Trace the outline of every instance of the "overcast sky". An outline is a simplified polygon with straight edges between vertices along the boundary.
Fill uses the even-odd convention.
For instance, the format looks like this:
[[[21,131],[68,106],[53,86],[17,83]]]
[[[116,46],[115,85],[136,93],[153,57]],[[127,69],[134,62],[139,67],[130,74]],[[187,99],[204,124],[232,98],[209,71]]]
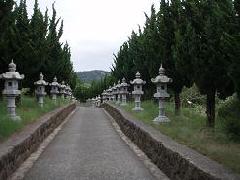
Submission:
[[[75,71],[102,70],[110,71],[110,68],[113,62],[113,53],[117,53],[122,42],[126,41],[132,30],[138,30],[138,24],[143,27],[145,20],[144,12],[150,13],[151,4],[155,4],[157,8],[159,5],[159,0],[55,0],[55,7],[59,18],[60,16],[64,21],[64,31],[62,41],[67,41],[70,45],[72,53],[72,60]],[[42,11],[45,11],[46,7],[51,11],[51,5],[54,1],[54,0],[39,0],[39,4]],[[27,0],[28,9],[31,16],[34,0]]]

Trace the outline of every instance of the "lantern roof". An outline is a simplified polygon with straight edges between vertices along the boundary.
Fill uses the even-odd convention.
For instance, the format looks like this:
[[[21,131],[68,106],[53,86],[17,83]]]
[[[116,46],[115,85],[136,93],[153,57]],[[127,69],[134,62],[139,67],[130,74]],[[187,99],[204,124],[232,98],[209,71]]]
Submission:
[[[41,72],[40,75],[40,80],[39,80],[33,83],[37,86],[47,86],[48,84],[49,83],[43,80],[44,76]]]
[[[115,90],[117,90],[116,84],[115,82],[112,88],[113,92]]]
[[[59,87],[60,85],[57,81],[57,80],[56,76],[55,76],[52,83],[48,84],[51,86],[55,86]]]
[[[165,75],[165,70],[162,66],[162,64],[159,70],[159,75],[155,78],[153,78],[150,80],[154,83],[171,83],[172,81],[173,80]]]
[[[120,87],[127,87],[130,86],[126,83],[126,79],[124,77],[122,80],[122,84],[121,82]]]
[[[121,86],[121,81],[119,80],[117,85],[116,86],[116,87],[118,90]]]
[[[130,81],[131,84],[136,85],[143,85],[147,83],[141,79],[141,74],[138,72],[137,72],[135,77],[137,78],[132,81]]]
[[[69,85],[67,83],[66,88],[67,91],[71,91],[71,89]]]
[[[59,86],[61,89],[65,89],[66,88],[65,81],[62,81],[61,85]]]
[[[106,91],[105,89],[102,93],[102,96],[105,96],[106,95]]]
[[[108,90],[106,91],[110,93],[113,91],[111,85]]]
[[[0,75],[0,79],[10,79],[15,80],[13,79],[17,80],[21,80],[24,79],[24,75],[20,75],[19,72],[16,72],[16,64],[14,64],[13,60],[12,60],[8,67],[9,67],[9,72],[8,72],[1,74]]]

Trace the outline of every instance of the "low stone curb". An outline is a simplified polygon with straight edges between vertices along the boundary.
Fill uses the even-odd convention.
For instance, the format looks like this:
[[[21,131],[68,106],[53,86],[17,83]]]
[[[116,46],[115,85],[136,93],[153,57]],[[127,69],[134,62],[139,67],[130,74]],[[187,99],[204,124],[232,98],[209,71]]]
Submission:
[[[72,104],[62,107],[50,112],[43,116],[38,120],[34,123],[27,126],[20,133],[16,133],[5,142],[0,145],[0,179],[7,179],[21,164],[23,162],[35,151],[46,137],[51,133],[52,133],[55,128],[59,126],[70,113],[76,108],[76,104],[72,102]]]
[[[170,138],[162,134],[158,131],[140,121],[136,120],[127,113],[116,107],[112,105],[104,103],[102,106],[116,121],[119,125],[122,132],[146,154],[170,179],[177,180],[239,180],[240,176],[226,169],[221,165],[214,161],[183,145],[177,143]]]

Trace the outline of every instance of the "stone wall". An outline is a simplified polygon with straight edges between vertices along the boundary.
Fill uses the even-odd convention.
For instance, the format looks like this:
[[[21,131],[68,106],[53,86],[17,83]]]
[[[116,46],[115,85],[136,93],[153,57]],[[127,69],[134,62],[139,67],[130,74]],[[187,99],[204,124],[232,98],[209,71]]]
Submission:
[[[151,160],[154,163],[171,179],[176,180],[218,180],[216,179],[233,180],[240,179],[240,176],[232,173],[231,171],[227,170],[221,165],[215,162],[193,150],[183,145],[177,143],[168,137],[162,134],[158,131],[151,127],[139,121],[134,119],[127,113],[112,105],[106,104],[101,105],[116,121],[119,125],[123,133],[145,153]]]
[[[52,133],[55,128],[59,126],[70,113],[76,108],[76,104],[74,103],[69,105],[55,110],[47,114],[42,117],[37,121],[35,123],[31,124],[24,128],[20,133],[16,133],[5,142],[0,145],[0,179],[2,180],[6,179],[19,167],[21,163],[29,157],[39,146],[46,137],[51,133]]]

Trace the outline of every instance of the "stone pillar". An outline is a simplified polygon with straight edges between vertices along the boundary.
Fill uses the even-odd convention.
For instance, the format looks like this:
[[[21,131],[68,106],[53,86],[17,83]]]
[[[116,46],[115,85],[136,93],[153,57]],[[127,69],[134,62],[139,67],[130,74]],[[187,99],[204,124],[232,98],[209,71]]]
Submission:
[[[43,96],[39,96],[38,98],[38,102],[41,108],[43,107],[43,102],[44,104],[43,100]]]
[[[118,96],[117,100],[117,104],[119,104],[120,106],[121,102],[121,94],[118,94],[117,98]]]
[[[115,104],[116,102],[116,98],[117,88],[115,82],[112,88],[112,100]]]
[[[52,99],[56,104],[57,99],[57,95],[56,94],[52,94]]]
[[[114,102],[118,105],[120,105],[121,101],[121,97],[120,92],[121,81],[119,80],[117,85],[116,86],[116,93],[115,94],[116,98],[116,102]]]
[[[7,105],[8,113],[11,118],[15,120],[19,119],[16,115],[16,111],[15,98],[17,97],[13,96],[8,96],[7,99]]]
[[[141,99],[140,101],[141,96],[139,95],[135,95],[135,107],[132,109],[135,111],[141,111],[144,109],[142,108],[141,107]]]
[[[122,94],[122,99],[121,106],[125,106],[127,103],[127,99],[126,94]]]

